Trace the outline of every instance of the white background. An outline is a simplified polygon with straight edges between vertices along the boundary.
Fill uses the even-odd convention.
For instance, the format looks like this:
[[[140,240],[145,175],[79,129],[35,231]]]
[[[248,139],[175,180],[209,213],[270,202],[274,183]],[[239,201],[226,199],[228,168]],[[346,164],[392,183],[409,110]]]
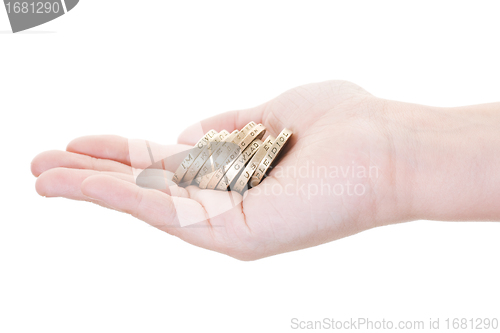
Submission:
[[[40,197],[36,194],[29,161],[43,150],[64,149],[72,138],[92,134],[113,134],[173,144],[182,129],[199,119],[225,111],[256,106],[297,85],[340,78],[359,84],[374,95],[390,99],[439,106],[455,106],[500,101],[500,7],[497,2],[417,1],[255,1],[251,2],[84,0],[65,16],[24,33],[12,35],[5,10],[0,6],[0,44],[1,180],[0,257],[0,332],[205,332],[291,332],[291,319],[313,320],[367,317],[373,320],[423,320],[428,328],[429,318],[441,318],[441,328],[446,318],[500,317],[499,224],[419,221],[370,230],[326,245],[251,262],[240,261],[189,245],[129,216],[86,203]]]

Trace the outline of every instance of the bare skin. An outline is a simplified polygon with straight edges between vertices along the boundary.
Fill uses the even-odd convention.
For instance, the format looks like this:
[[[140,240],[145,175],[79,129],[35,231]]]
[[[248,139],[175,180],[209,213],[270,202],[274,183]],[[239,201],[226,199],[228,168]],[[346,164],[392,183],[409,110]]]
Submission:
[[[328,81],[295,88],[260,106],[250,109],[225,113],[202,121],[203,130],[240,129],[250,121],[264,124],[275,137],[285,126],[295,132],[278,165],[258,187],[251,189],[235,207],[220,214],[216,212],[220,201],[228,193],[191,187],[161,190],[142,188],[135,184],[132,167],[146,168],[151,164],[149,158],[131,163],[127,139],[116,136],[92,136],[75,139],[67,147],[67,151],[47,151],[36,156],[32,163],[32,173],[37,177],[36,190],[42,196],[67,198],[91,202],[130,214],[164,231],[197,246],[220,252],[241,260],[251,260],[317,245],[354,234],[378,226],[420,219],[460,221],[500,221],[500,103],[454,108],[440,108],[397,102],[375,97],[356,85],[345,81]],[[199,133],[195,126],[184,130],[176,145],[152,147],[171,155],[187,149],[198,141]],[[179,227],[177,209],[186,209],[200,221],[195,227]],[[301,166],[303,170],[317,170],[306,175],[297,173]],[[359,170],[377,170],[371,174],[359,174]],[[334,170],[357,170],[334,174]],[[176,170],[174,162],[165,168]]]

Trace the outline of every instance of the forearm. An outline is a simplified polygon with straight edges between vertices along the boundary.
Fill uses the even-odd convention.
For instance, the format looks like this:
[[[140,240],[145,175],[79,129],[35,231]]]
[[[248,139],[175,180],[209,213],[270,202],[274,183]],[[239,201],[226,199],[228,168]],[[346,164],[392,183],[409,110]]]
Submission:
[[[401,142],[394,145],[396,152],[396,168],[401,176],[398,182],[408,201],[408,219],[455,220],[468,220],[472,221],[487,220],[500,220],[500,103],[453,108],[441,108],[420,106],[394,102],[390,111],[396,121],[391,124]]]

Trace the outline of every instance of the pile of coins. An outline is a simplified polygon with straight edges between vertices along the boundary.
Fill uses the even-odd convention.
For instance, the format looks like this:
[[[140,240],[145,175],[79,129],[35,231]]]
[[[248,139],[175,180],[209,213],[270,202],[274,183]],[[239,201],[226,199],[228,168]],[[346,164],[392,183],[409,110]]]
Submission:
[[[275,161],[289,139],[292,135],[292,131],[286,128],[275,138],[270,135],[264,140],[262,139],[267,129],[261,124],[256,124],[252,121],[239,131],[235,130],[231,133],[225,130],[218,132],[211,130],[205,134],[189,152],[177,169],[172,180],[177,184],[181,186],[196,185],[203,189],[230,190],[241,192],[248,188],[257,186],[262,180]]]

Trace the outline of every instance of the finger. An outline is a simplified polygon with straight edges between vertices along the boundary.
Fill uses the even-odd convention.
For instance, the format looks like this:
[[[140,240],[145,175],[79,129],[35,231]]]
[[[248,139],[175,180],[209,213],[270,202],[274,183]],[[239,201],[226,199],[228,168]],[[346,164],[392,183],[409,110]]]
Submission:
[[[87,201],[89,198],[82,194],[80,187],[85,178],[102,173],[94,170],[86,170],[63,168],[53,168],[41,174],[38,178],[35,185],[37,193],[45,197],[64,197],[69,199]],[[131,183],[134,183],[134,179],[132,175],[127,175],[122,173],[110,172],[105,172],[105,174],[118,178]]]
[[[102,174],[111,176],[145,188],[153,188],[174,196],[185,197],[189,196],[188,191],[184,188],[180,187],[169,179],[164,176],[163,170],[152,170],[146,169],[136,180],[134,176],[115,172],[106,172],[91,170],[87,170],[64,168],[55,168],[42,173],[37,180],[36,185],[36,189],[39,194],[46,197],[64,197],[69,199],[87,201],[90,199],[81,193],[81,184],[88,177]]]
[[[55,168],[57,169],[52,169],[44,173],[37,179],[35,187],[38,194],[44,197],[64,197],[75,200],[90,202],[112,210],[114,208],[101,201],[88,197],[82,194],[80,189],[82,180],[91,175],[97,174],[100,172],[89,170],[79,170],[73,169]],[[131,177],[120,173],[114,174],[116,173],[109,172],[108,174],[118,177]],[[125,180],[130,181],[130,178]]]
[[[251,121],[258,123],[262,123],[264,113],[267,103],[250,109],[226,112],[203,120],[192,125],[182,132],[178,139],[179,144],[195,145],[202,136],[211,129],[213,129],[219,132],[224,129],[230,132],[234,131],[235,129],[240,130]]]
[[[193,147],[185,145],[160,145],[146,140],[138,139],[129,139],[128,142],[130,163],[134,171],[135,176],[139,175],[136,171],[148,168],[168,170],[172,175],[181,163],[183,159],[187,156],[188,152]]]
[[[146,222],[151,225],[178,237],[192,244],[210,249],[218,250],[218,246],[214,243],[213,228],[207,221],[206,216],[206,212],[202,205],[194,200],[186,198],[177,198],[155,190],[141,188],[129,182],[113,177],[106,175],[97,175],[89,177],[82,183],[81,188],[83,194],[87,196],[105,203],[116,210],[127,213]],[[195,227],[181,227],[181,219],[194,219],[200,221]]]
[[[31,164],[31,170],[33,175],[37,177],[44,172],[50,169],[60,167],[78,169],[84,169],[100,171],[108,171],[122,173],[129,175],[133,174],[131,167],[116,161],[97,158],[91,156],[68,152],[53,150],[41,153],[34,158]]]
[[[137,169],[146,169],[156,162],[163,160],[163,166],[160,162],[158,166],[171,171],[175,170],[185,156],[182,152],[187,151],[190,147],[183,145],[162,145],[145,140],[131,139],[113,135],[99,135],[97,136],[86,136],[75,139],[69,143],[66,150],[70,152],[91,156],[96,158],[113,160]]]
[[[120,136],[112,135],[97,135],[93,136],[86,136],[77,138],[71,141],[67,146],[66,151],[92,156],[97,158],[114,160],[123,164],[130,165],[130,160],[128,143],[128,139]]]

